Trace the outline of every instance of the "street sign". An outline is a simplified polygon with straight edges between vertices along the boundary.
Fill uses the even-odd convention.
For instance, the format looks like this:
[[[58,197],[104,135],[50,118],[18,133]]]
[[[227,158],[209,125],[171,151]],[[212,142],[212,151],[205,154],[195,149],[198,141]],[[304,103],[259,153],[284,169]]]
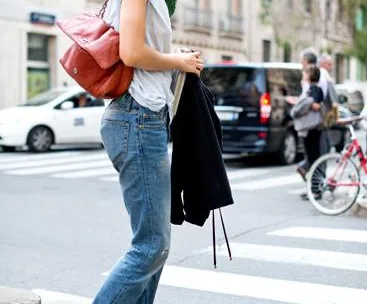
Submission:
[[[35,24],[54,25],[55,25],[56,17],[55,15],[48,14],[35,12],[31,12],[30,17],[30,22]]]

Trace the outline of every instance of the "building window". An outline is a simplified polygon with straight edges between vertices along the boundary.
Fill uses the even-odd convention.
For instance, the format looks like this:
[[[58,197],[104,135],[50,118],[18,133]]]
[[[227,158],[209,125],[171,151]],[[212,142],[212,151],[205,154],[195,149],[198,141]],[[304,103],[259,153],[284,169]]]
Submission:
[[[270,62],[271,60],[271,41],[267,40],[263,40],[263,62]]]
[[[360,31],[367,27],[367,8],[363,6],[361,6],[358,10],[356,14],[356,21],[355,19],[356,25],[356,29]]]
[[[327,0],[325,6],[325,14],[326,20],[330,20],[331,18],[331,0]]]
[[[350,63],[351,61],[349,56],[347,57],[345,57],[345,79],[349,80],[350,78]]]
[[[228,2],[229,8],[229,14],[235,16],[242,16],[242,0],[232,0]]]
[[[233,56],[227,55],[222,55],[221,58],[223,62],[229,62],[233,61]]]
[[[305,12],[310,13],[311,13],[312,9],[312,5],[311,0],[304,0],[304,8]]]
[[[294,4],[293,1],[294,0],[288,0],[287,3],[288,8],[293,9]]]
[[[31,98],[40,93],[44,92],[50,88],[50,80],[49,45],[50,37],[45,35],[33,34],[28,34],[27,75],[27,97]]]
[[[291,62],[292,55],[292,51],[291,46],[289,43],[285,43],[284,45],[283,52],[283,61],[286,62]]]
[[[33,34],[29,34],[28,37],[28,60],[36,61],[47,62],[49,57],[48,54],[48,41],[49,37],[44,35]]]
[[[343,0],[339,0],[338,3],[338,19],[339,21],[343,21],[345,13],[344,7]]]

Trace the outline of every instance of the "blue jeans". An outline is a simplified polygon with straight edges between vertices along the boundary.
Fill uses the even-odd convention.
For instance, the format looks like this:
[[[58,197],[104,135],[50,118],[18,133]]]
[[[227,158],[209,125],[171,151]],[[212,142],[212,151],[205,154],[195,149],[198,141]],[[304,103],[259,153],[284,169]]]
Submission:
[[[148,304],[153,303],[161,273],[169,253],[171,228],[170,223],[170,165],[167,144],[168,140],[167,109],[163,109],[159,112],[154,112],[139,105],[130,95],[126,94],[122,97],[111,102],[104,114],[101,127],[101,134],[105,149],[109,157],[118,173],[124,201],[130,220],[133,236],[130,250],[115,265],[98,292],[93,302],[95,304]]]

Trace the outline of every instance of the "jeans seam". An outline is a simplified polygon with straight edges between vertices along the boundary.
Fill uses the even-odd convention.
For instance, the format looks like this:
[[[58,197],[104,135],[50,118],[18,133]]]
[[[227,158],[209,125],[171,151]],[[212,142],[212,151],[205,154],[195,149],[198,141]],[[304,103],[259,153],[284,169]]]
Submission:
[[[140,152],[138,157],[141,164],[145,193],[145,199],[147,199],[149,206],[148,211],[149,209],[149,212],[150,232],[151,232],[152,225],[151,206],[151,202],[147,185],[146,178],[146,174],[144,168],[144,159],[143,140],[139,128],[137,128],[137,136],[138,146],[139,152]],[[130,281],[133,276],[134,275],[135,275],[137,271],[136,270],[133,272],[131,272],[130,276],[126,279],[125,284],[126,285],[122,285],[119,291],[116,296],[113,300],[111,304],[119,304],[116,302],[121,294],[125,291],[124,286],[126,290],[126,287]],[[142,262],[139,268],[138,267],[138,272],[141,271],[142,267],[147,263],[151,256],[151,251],[149,251],[143,263]],[[152,233],[150,233],[150,238],[149,248],[153,247],[152,246]],[[138,123],[139,125],[140,117],[140,112],[138,115]]]

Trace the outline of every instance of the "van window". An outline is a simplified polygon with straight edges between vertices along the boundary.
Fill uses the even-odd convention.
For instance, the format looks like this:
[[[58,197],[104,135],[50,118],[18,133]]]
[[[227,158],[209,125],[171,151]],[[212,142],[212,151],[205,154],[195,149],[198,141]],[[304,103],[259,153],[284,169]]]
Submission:
[[[258,105],[260,97],[265,91],[265,87],[266,85],[264,77],[264,71],[258,68],[244,67],[210,67],[204,69],[201,74],[201,77],[203,81],[213,93],[223,104],[241,105],[245,102],[248,104]]]
[[[299,96],[302,92],[301,82],[302,76],[301,70],[291,69],[268,69],[267,71],[269,87],[269,91],[271,95],[292,96]]]

